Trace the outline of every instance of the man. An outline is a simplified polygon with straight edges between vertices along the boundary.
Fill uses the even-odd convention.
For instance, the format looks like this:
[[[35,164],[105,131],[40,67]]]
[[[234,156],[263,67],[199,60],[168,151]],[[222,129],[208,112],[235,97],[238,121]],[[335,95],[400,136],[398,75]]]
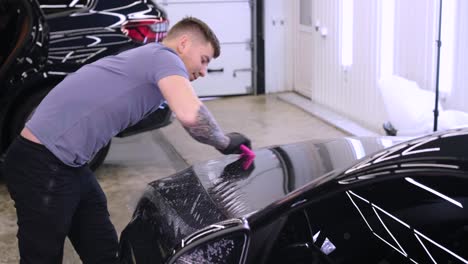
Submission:
[[[220,54],[219,43],[215,35],[205,23],[195,18],[185,18],[171,28],[162,44],[153,43],[96,61],[69,75],[49,93],[8,151],[5,163],[7,185],[16,208],[18,219],[18,239],[21,263],[62,263],[64,238],[69,237],[75,249],[84,263],[111,263],[115,261],[118,243],[115,229],[110,220],[105,196],[91,171],[86,165],[93,155],[120,131],[140,120],[166,101],[184,127],[194,139],[214,147],[224,154],[239,153],[240,144],[250,145],[249,139],[238,133],[224,134],[208,110],[195,94],[190,82],[206,75],[208,63]]]

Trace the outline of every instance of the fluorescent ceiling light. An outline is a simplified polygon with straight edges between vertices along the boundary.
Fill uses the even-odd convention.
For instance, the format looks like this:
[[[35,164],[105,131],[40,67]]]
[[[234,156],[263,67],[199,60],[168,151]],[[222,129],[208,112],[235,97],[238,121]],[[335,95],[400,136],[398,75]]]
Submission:
[[[440,62],[439,91],[449,94],[453,88],[454,78],[454,64],[455,38],[456,21],[457,9],[456,0],[445,0],[442,5],[441,38],[442,44],[440,54]]]
[[[395,0],[380,0],[380,59],[380,78],[393,75],[394,67],[394,39],[395,17]]]
[[[354,0],[342,0],[342,6],[341,4],[342,9],[341,30],[341,62],[343,66],[351,66],[353,63],[353,28],[354,4]]]

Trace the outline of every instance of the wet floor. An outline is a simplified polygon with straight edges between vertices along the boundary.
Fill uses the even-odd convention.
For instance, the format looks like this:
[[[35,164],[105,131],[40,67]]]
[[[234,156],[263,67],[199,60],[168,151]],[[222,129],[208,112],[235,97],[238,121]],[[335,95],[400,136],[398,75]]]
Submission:
[[[129,221],[134,207],[142,191],[149,182],[167,176],[192,164],[220,156],[219,152],[208,146],[193,141],[176,120],[170,125],[157,131],[149,132],[123,139],[114,139],[108,156],[104,164],[95,174],[107,196],[110,215],[119,234]],[[218,99],[205,102],[225,131],[230,132],[234,131],[243,133],[252,139],[254,148],[318,138],[333,138],[345,136],[346,134],[295,107],[277,99],[273,94],[265,96],[246,96]],[[16,216],[12,202],[4,184],[0,181],[0,263],[19,263],[16,235]],[[63,263],[82,263],[67,240]]]

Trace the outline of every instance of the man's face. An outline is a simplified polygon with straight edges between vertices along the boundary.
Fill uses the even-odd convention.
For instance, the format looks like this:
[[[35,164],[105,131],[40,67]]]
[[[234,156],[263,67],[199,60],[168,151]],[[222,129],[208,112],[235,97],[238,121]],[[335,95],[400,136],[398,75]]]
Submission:
[[[188,72],[190,81],[195,81],[199,76],[204,77],[207,73],[207,68],[209,63],[213,57],[214,50],[210,42],[205,41],[197,39],[189,36],[181,43],[180,56],[185,65]]]

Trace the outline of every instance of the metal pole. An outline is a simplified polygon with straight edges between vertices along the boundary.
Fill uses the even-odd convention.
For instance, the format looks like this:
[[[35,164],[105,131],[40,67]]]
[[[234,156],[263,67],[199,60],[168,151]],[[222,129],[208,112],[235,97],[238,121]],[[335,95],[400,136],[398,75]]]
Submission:
[[[437,56],[436,67],[437,65],[436,72],[436,78],[435,99],[434,120],[434,125],[433,132],[437,131],[438,119],[439,112],[438,111],[439,91],[439,81],[440,61],[440,51],[442,43],[441,40],[441,33],[442,7],[442,0],[440,0],[439,3],[439,15],[438,36],[438,40],[436,41],[437,45]]]
[[[258,1],[250,0],[251,12],[252,34],[251,39],[252,37],[252,50],[251,48],[252,54],[252,75],[253,93],[254,95],[258,95],[258,63],[257,64],[258,57],[257,59],[258,51],[258,41],[257,37],[258,31],[257,11],[258,5]]]

